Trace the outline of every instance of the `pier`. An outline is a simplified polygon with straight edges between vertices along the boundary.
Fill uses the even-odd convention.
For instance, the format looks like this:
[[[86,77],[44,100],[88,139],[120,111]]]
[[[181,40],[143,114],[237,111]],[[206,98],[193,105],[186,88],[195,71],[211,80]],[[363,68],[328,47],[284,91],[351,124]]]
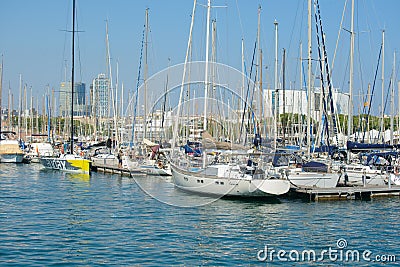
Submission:
[[[400,186],[391,185],[393,186],[368,186],[346,187],[324,188],[292,188],[290,193],[303,198],[307,198],[311,201],[330,200],[370,200],[374,198],[383,197],[387,197],[396,196],[400,197]]]
[[[131,172],[131,171],[125,168],[120,168],[113,166],[105,164],[95,164],[93,163],[92,167],[92,171],[99,172],[115,174],[118,174],[122,176],[127,176],[131,177],[136,174],[135,172]]]

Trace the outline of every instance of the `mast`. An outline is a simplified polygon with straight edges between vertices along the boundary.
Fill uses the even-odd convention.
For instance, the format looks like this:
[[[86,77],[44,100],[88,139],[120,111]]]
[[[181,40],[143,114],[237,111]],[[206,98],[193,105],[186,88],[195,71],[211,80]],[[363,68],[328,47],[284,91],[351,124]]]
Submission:
[[[26,115],[27,115],[26,112],[28,108],[26,107],[28,106],[27,103],[28,99],[27,98],[27,87],[25,84],[24,91],[24,99],[23,97],[24,104],[23,108],[24,114],[24,118],[25,134],[25,140],[26,142],[26,138],[28,130],[28,126],[27,121],[28,119]]]
[[[397,84],[398,86],[397,90],[398,94],[398,106],[397,104],[398,109],[397,113],[398,119],[397,132],[399,136],[400,132],[400,82],[399,80]]]
[[[241,57],[242,79],[242,83],[241,98],[244,99],[245,81],[245,75],[244,52],[244,41],[242,37],[241,44]],[[241,100],[240,110],[243,110],[244,108],[244,104]]]
[[[29,113],[30,121],[30,130],[31,136],[30,141],[32,144],[33,139],[33,135],[32,137],[33,131],[33,127],[34,129],[33,124],[33,97],[34,99],[32,92],[32,87],[29,89],[31,89],[30,91],[31,95],[30,104],[30,115]]]
[[[180,91],[179,100],[176,113],[177,115],[174,125],[173,130],[173,136],[172,149],[174,149],[176,144],[177,135],[179,122],[179,118],[180,114],[182,101],[183,99],[184,85],[186,74],[189,56],[189,54],[191,50],[192,39],[192,35],[194,23],[195,14],[196,6],[196,0],[194,0],[191,18],[191,22],[190,27],[186,53],[185,58],[184,66]]]
[[[282,63],[282,90],[283,94],[282,98],[283,106],[283,117],[284,115],[285,116],[286,109],[285,111],[286,104],[285,99],[285,66],[286,61],[285,63],[286,52],[285,48],[283,48]],[[286,124],[285,117],[284,116],[282,122],[283,138],[283,145],[285,145],[286,128]]]
[[[308,83],[308,89],[307,110],[307,154],[309,158],[310,156],[311,140],[311,133],[312,135],[311,126],[311,102],[312,98],[311,79],[311,71],[312,63],[311,58],[312,52],[311,31],[311,21],[312,17],[311,10],[312,0],[308,0]]]
[[[74,144],[73,137],[74,129],[73,125],[74,107],[74,67],[75,51],[74,53],[75,45],[74,46],[75,38],[75,0],[73,0],[72,15],[73,13],[72,24],[72,59],[71,78],[71,122],[70,131],[71,129],[70,136],[70,153],[73,154],[73,150]]]
[[[390,86],[391,84],[391,91],[390,98],[391,96],[390,103],[391,108],[390,117],[390,145],[393,145],[393,139],[394,121],[394,112],[395,114],[394,107],[394,94],[395,88],[394,84],[395,80],[395,66],[396,54],[394,51],[393,61],[393,65],[391,81]]]
[[[205,76],[205,85],[204,104],[204,115],[203,130],[206,131],[207,129],[207,110],[208,86],[209,86],[208,79],[208,74],[209,54],[209,41],[210,29],[209,31],[210,25],[210,18],[211,4],[211,0],[208,0],[207,7],[207,16],[206,43],[206,47]]]
[[[11,99],[11,88],[9,88],[8,93],[8,128],[12,130],[10,131],[13,131],[13,128],[11,122],[12,120],[11,115],[12,117],[11,112],[11,106],[12,108]]]
[[[382,97],[381,115],[381,117],[380,134],[384,135],[384,90],[385,92],[384,87],[384,36],[385,32],[383,29],[382,34],[382,71],[381,75],[382,83],[382,93],[381,91]]]
[[[299,62],[300,66],[299,65],[300,75],[299,74],[300,79],[299,93],[300,99],[300,107],[298,117],[298,124],[299,142],[299,147],[302,148],[303,142],[303,126],[302,128],[303,123],[302,119],[303,109],[303,96],[302,92],[303,92],[302,88],[303,82],[302,60],[302,42],[300,42],[300,52],[299,50],[300,58]]]
[[[400,82],[399,80],[397,84],[398,88],[398,106],[397,104],[398,108],[398,122],[397,133],[400,134]],[[398,142],[399,144],[399,141]]]
[[[278,23],[275,19],[274,23],[275,29],[275,68],[274,66],[275,72],[275,81],[274,108],[274,149],[275,151],[277,147],[278,129],[279,110],[278,103],[279,99],[278,88]]]
[[[108,114],[108,119],[112,118],[114,123],[114,129],[116,132],[116,125],[115,127],[116,121],[115,117],[116,111],[116,92],[114,95],[114,90],[113,79],[112,70],[111,59],[109,43],[108,24],[108,20],[106,20],[106,66],[107,72],[106,77],[108,78],[110,93],[109,91],[109,96],[111,96],[108,101],[108,107],[109,105]],[[108,122],[107,125],[107,129],[109,133],[110,134],[107,135],[112,136],[113,130],[111,134],[110,131],[110,126]],[[118,138],[117,134],[116,133],[116,138]],[[111,109],[112,106],[112,111]]]
[[[2,113],[2,90],[3,74],[3,54],[2,56],[0,68],[0,133],[1,135],[2,127],[2,119],[1,121]]]
[[[21,112],[22,106],[21,108],[22,102],[21,103],[22,93],[22,74],[20,74],[20,78],[19,91],[18,108],[18,139],[21,140]]]
[[[262,122],[263,108],[263,100],[262,95],[263,97],[262,86],[262,50],[260,40],[260,21],[261,5],[259,5],[258,12],[258,24],[257,41],[259,49],[259,60],[258,64],[259,68],[259,105],[259,120],[260,124]],[[258,131],[259,134],[261,134],[260,129]]]
[[[352,0],[351,21],[351,28],[350,32],[351,36],[350,49],[350,65],[349,86],[349,92],[348,111],[348,127],[347,140],[350,140],[350,137],[352,133],[353,109],[353,82],[354,54],[354,0]]]
[[[147,85],[148,65],[148,33],[149,29],[148,22],[148,14],[149,8],[146,8],[145,13],[145,41],[144,46],[145,44],[144,63],[144,120],[143,124],[144,128],[144,136],[142,137],[146,138],[147,136]]]
[[[208,95],[208,88],[209,84],[208,79],[208,74],[209,54],[209,45],[210,25],[210,18],[211,4],[211,0],[208,0],[207,9],[207,16],[206,43],[206,47],[205,76],[205,83],[204,104],[204,114],[203,131],[207,131],[207,109],[208,109],[207,105],[208,99],[207,101]],[[205,168],[206,162],[206,153],[204,153],[203,158],[203,168]]]

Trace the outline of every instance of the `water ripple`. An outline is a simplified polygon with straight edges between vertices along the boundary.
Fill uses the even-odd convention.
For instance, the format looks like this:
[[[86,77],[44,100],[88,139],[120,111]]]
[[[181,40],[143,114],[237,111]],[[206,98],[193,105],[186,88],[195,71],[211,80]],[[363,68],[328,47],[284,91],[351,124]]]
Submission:
[[[95,265],[118,266],[245,266],[266,265],[257,259],[257,252],[267,246],[275,249],[294,250],[312,249],[320,251],[329,247],[336,248],[336,241],[341,238],[346,239],[349,249],[370,250],[374,253],[387,253],[400,255],[399,224],[400,202],[398,198],[379,199],[367,202],[357,201],[308,203],[300,201],[284,199],[277,201],[228,200],[222,199],[192,208],[180,208],[163,203],[176,197],[182,203],[206,203],[204,197],[187,194],[156,178],[140,177],[140,181],[125,177],[96,173],[89,178],[52,171],[45,171],[34,165],[14,165],[0,164],[0,265],[11,264],[18,266],[52,266],[75,265],[91,266]],[[154,198],[139,185],[144,185],[154,193],[162,197],[161,201]],[[310,261],[293,264],[273,262],[281,266],[309,265]],[[366,265],[363,261],[358,266]],[[323,265],[317,262],[313,265]]]

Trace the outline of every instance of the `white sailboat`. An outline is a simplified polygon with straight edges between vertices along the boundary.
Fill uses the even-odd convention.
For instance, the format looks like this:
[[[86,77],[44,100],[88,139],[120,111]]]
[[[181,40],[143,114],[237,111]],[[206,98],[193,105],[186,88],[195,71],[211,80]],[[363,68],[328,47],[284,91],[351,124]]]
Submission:
[[[7,131],[3,131],[2,133],[1,131],[0,146],[0,162],[3,163],[22,163],[24,158],[25,153],[20,148],[18,140],[14,139],[15,133],[13,132]]]
[[[288,192],[290,188],[290,185],[288,181],[273,177],[267,178],[265,172],[260,169],[254,170],[249,169],[244,166],[240,166],[236,164],[219,164],[211,165],[200,171],[196,172],[197,169],[187,170],[186,169],[176,165],[171,166],[174,184],[178,188],[195,193],[222,196],[258,197],[267,196],[276,196],[284,194]]]
[[[345,166],[345,171],[341,182],[346,185],[359,186],[372,185],[376,185],[381,186],[387,184],[389,174],[385,171],[376,168],[372,168],[368,165],[364,165],[359,163],[350,163]]]
[[[205,80],[204,111],[202,149],[203,147],[203,162],[201,167],[195,167],[185,164],[186,158],[180,154],[176,156],[176,150],[173,149],[171,159],[172,181],[176,187],[183,190],[200,194],[208,194],[220,196],[252,197],[278,196],[286,193],[290,190],[290,185],[289,181],[278,176],[270,176],[261,168],[250,159],[251,155],[246,153],[235,156],[236,151],[232,150],[234,145],[229,142],[216,142],[210,135],[204,136],[204,134],[207,130],[207,112],[208,90],[209,84],[208,80],[209,50],[209,34],[211,1],[208,0],[207,9],[207,28],[206,47]],[[217,150],[217,155],[221,156],[227,153],[228,157],[227,161],[217,157],[213,159],[211,163],[207,165],[208,157],[206,144],[211,142]],[[192,20],[188,45],[185,62],[187,64],[191,40],[196,2],[194,1]],[[177,115],[180,116],[180,108],[183,91],[183,85],[181,89]],[[178,120],[175,125],[173,147],[177,138],[177,133]],[[182,84],[184,84],[185,68],[184,69]],[[232,162],[232,157],[238,158]]]
[[[18,140],[15,139],[15,133],[11,131],[2,131],[1,126],[2,125],[1,120],[1,115],[0,118],[0,162],[5,163],[23,163],[24,153],[20,148]],[[3,58],[0,67],[0,111],[2,104],[2,90],[3,68]]]
[[[41,157],[40,162],[45,168],[50,169],[76,173],[91,174],[91,161],[82,157],[78,155],[74,154],[74,96],[74,77],[75,43],[75,0],[73,0],[73,5],[72,32],[72,58],[71,81],[71,116],[70,149],[69,154],[62,154],[58,157]]]

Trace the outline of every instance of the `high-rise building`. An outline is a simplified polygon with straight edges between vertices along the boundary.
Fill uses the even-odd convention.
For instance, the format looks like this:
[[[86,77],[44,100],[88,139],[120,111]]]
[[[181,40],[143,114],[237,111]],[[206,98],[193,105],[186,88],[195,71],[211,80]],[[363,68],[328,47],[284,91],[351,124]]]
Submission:
[[[93,81],[91,88],[91,95],[92,115],[99,117],[108,117],[109,115],[109,106],[110,82],[109,78],[106,77],[105,74],[99,74]]]
[[[74,84],[74,116],[82,116],[87,115],[85,93],[85,83],[79,82]],[[71,112],[71,82],[62,82],[60,86],[60,96],[59,100],[60,112],[60,116],[70,116]]]

